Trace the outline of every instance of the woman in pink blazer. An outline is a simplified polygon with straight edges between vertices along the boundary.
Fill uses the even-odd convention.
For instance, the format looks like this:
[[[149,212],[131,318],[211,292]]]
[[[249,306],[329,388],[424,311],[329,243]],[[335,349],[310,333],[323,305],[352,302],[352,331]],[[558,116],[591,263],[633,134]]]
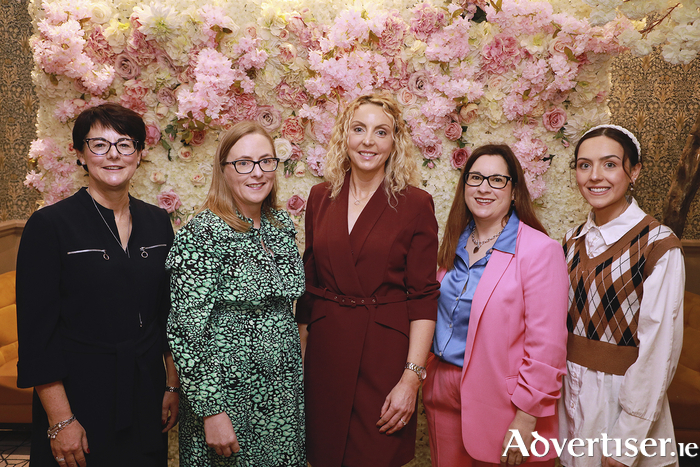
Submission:
[[[525,446],[529,455],[534,432],[549,440],[558,436],[556,408],[565,369],[568,286],[565,260],[561,246],[549,237],[534,213],[521,166],[507,145],[486,145],[475,150],[466,165],[458,185],[439,252],[438,261],[442,281],[437,324],[423,394],[429,429],[432,465],[443,467],[501,464],[517,465],[525,461],[553,464],[556,455],[551,445],[547,455],[525,457],[519,446]],[[540,442],[536,447],[539,454],[545,449]]]

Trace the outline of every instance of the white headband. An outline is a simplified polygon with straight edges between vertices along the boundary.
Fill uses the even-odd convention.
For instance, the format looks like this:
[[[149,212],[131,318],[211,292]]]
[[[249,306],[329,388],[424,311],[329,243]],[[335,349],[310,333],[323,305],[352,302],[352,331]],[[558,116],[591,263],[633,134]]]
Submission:
[[[641,162],[641,147],[639,142],[635,136],[628,130],[622,127],[617,125],[607,124],[602,124],[604,125],[599,125],[589,129],[590,130],[586,131],[582,137],[585,137],[585,135],[595,130],[605,128],[610,128],[615,129],[623,133],[629,137],[637,148],[639,161]]]

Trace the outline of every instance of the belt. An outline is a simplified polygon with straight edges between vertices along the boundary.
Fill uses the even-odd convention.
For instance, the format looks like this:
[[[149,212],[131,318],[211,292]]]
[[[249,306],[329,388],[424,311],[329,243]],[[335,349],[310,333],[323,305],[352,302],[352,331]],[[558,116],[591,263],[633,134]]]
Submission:
[[[306,290],[314,296],[335,302],[342,306],[354,308],[358,306],[368,306],[403,302],[424,294],[397,293],[389,295],[381,296],[360,297],[343,295],[336,293],[325,288],[321,288],[307,285]]]

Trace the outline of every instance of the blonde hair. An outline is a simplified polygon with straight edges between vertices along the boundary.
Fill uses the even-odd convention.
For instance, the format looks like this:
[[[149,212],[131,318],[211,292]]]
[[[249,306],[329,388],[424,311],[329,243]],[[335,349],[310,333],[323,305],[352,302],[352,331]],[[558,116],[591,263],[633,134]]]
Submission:
[[[240,211],[224,174],[226,166],[221,164],[226,160],[231,149],[242,137],[252,134],[258,134],[264,136],[269,142],[275,158],[276,156],[273,140],[261,125],[255,122],[243,121],[236,124],[220,136],[220,142],[214,157],[212,175],[212,181],[205,201],[200,208],[198,213],[208,209],[218,216],[238,232],[246,232],[251,228],[250,224],[239,217],[238,212]],[[277,184],[275,178],[270,192],[263,202],[261,211],[271,223],[277,223],[273,211],[278,209],[277,198]]]
[[[394,198],[409,185],[416,185],[418,177],[418,168],[415,158],[415,149],[406,124],[401,114],[398,104],[392,95],[384,93],[376,93],[357,98],[348,105],[335,123],[326,158],[326,165],[324,169],[324,177],[330,184],[332,200],[336,198],[342,189],[346,172],[350,170],[351,166],[348,154],[348,136],[350,124],[356,110],[362,105],[371,104],[381,107],[386,115],[391,119],[394,126],[393,137],[393,147],[390,155],[385,164],[384,189],[388,198]]]

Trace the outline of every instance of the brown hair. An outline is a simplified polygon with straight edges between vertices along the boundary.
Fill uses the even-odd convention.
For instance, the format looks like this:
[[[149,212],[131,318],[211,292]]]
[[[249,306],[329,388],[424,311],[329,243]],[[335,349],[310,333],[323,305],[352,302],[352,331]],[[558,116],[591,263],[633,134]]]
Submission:
[[[465,176],[479,157],[486,155],[493,155],[502,157],[508,168],[508,175],[513,178],[511,180],[514,199],[510,209],[503,220],[507,218],[514,209],[521,221],[529,226],[546,234],[546,230],[537,217],[534,210],[521,165],[509,146],[502,144],[500,145],[485,145],[474,150],[460,174],[451,208],[447,220],[443,237],[438,252],[438,267],[450,270],[454,267],[454,259],[459,239],[462,233],[473,217],[466,204],[464,196],[465,184]]]
[[[629,168],[634,167],[642,162],[641,157],[636,145],[628,135],[618,129],[611,127],[600,127],[585,134],[578,142],[575,148],[574,155],[574,159],[570,167],[575,171],[580,145],[586,140],[600,136],[605,136],[619,143],[623,149],[623,159],[622,163],[623,169],[631,180],[631,175],[628,170],[626,163],[629,162]]]
[[[238,216],[239,208],[229,187],[224,174],[225,166],[221,164],[225,162],[232,147],[243,137],[250,134],[259,134],[265,137],[270,143],[275,158],[276,156],[273,140],[261,125],[255,122],[243,121],[236,124],[220,136],[220,142],[214,157],[212,175],[212,181],[205,201],[200,208],[198,212],[208,209],[221,218],[237,232],[246,232],[252,226]],[[274,179],[271,191],[262,203],[262,212],[270,222],[277,224],[273,211],[278,209],[277,198],[277,185]]]
[[[331,198],[336,198],[342,189],[346,173],[350,168],[350,160],[348,154],[348,136],[350,124],[356,110],[362,105],[371,104],[381,107],[387,116],[391,119],[394,126],[392,151],[385,164],[384,189],[387,197],[394,197],[408,186],[416,183],[418,171],[415,154],[415,148],[397,102],[394,97],[386,93],[375,93],[371,95],[358,97],[350,103],[336,121],[326,157],[326,165],[324,169],[324,177],[331,185]]]

